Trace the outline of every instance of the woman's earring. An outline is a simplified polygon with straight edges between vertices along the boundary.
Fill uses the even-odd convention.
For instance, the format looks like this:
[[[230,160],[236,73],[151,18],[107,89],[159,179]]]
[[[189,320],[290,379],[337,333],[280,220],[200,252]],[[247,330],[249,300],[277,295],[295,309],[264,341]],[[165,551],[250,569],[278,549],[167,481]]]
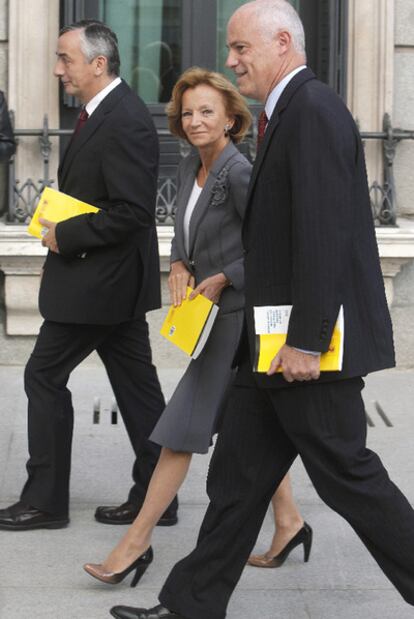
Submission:
[[[228,124],[226,124],[224,128],[224,133],[225,137],[228,137],[229,133],[229,131],[231,128],[232,127]]]

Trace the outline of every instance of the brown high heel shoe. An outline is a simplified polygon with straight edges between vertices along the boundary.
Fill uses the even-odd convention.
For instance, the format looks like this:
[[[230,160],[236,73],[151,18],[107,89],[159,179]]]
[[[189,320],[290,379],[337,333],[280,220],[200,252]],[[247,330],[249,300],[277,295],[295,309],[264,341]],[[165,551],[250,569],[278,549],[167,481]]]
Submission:
[[[246,563],[251,566],[265,568],[276,568],[282,566],[290,553],[295,547],[303,543],[304,549],[304,563],[308,562],[312,544],[312,528],[305,522],[302,528],[298,532],[286,545],[279,554],[273,557],[270,557],[266,555],[251,555]]]
[[[135,587],[143,575],[153,559],[153,551],[151,545],[148,550],[141,555],[131,564],[127,568],[121,572],[106,572],[103,568],[102,564],[85,564],[83,567],[86,572],[93,577],[107,584],[118,584],[130,573],[135,570],[135,573],[130,586]]]

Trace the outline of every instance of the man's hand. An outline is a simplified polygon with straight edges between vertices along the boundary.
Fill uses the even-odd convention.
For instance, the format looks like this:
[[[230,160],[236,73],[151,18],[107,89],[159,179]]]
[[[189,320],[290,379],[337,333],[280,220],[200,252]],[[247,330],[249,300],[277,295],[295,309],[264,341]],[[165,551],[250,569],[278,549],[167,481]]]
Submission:
[[[44,228],[48,228],[46,233],[42,239],[42,245],[55,253],[59,253],[59,249],[57,244],[55,232],[56,227],[56,223],[50,221],[39,217],[39,222]]]
[[[267,374],[273,376],[281,366],[283,375],[286,381],[291,382],[295,380],[300,381],[306,381],[318,379],[320,375],[320,355],[316,355],[302,352],[285,344],[280,350],[272,362]]]
[[[182,302],[186,297],[186,292],[187,286],[194,287],[194,278],[187,269],[182,261],[172,262],[170,274],[168,280],[168,284],[170,292],[171,303],[175,306],[180,306]]]
[[[190,296],[190,300],[194,298],[199,294],[202,294],[213,302],[218,303],[221,294],[224,288],[229,287],[229,281],[225,275],[225,274],[221,272],[215,275],[209,277],[202,281],[193,291]]]

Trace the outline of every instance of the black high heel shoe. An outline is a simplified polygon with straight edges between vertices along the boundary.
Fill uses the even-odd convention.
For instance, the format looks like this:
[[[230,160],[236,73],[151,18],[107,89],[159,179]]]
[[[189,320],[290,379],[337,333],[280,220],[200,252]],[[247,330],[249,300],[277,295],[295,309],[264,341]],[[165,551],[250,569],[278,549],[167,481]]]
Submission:
[[[252,566],[266,568],[276,568],[282,566],[290,553],[294,548],[302,544],[304,548],[304,561],[305,563],[309,561],[312,543],[312,528],[305,522],[302,528],[298,532],[286,545],[279,554],[274,557],[269,557],[266,555],[251,555],[246,563]]]
[[[90,575],[104,583],[109,584],[117,584],[124,580],[127,575],[135,570],[135,573],[131,582],[131,587],[135,587],[153,560],[153,551],[151,546],[141,555],[130,565],[126,569],[121,572],[106,572],[103,568],[102,564],[86,564],[83,566],[85,571]]]

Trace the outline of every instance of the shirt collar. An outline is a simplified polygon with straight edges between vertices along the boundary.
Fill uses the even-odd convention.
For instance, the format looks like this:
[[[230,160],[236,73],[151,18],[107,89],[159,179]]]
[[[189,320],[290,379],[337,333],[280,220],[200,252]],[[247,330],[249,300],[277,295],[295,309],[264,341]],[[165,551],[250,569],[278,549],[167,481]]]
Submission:
[[[112,81],[104,88],[100,91],[86,104],[85,109],[89,116],[91,116],[98,106],[109,93],[121,83],[121,78],[117,77]]]
[[[269,95],[266,101],[265,106],[266,117],[270,120],[277,103],[284,90],[288,84],[295,75],[301,71],[306,68],[306,65],[301,65],[292,71],[283,78],[274,88]]]

